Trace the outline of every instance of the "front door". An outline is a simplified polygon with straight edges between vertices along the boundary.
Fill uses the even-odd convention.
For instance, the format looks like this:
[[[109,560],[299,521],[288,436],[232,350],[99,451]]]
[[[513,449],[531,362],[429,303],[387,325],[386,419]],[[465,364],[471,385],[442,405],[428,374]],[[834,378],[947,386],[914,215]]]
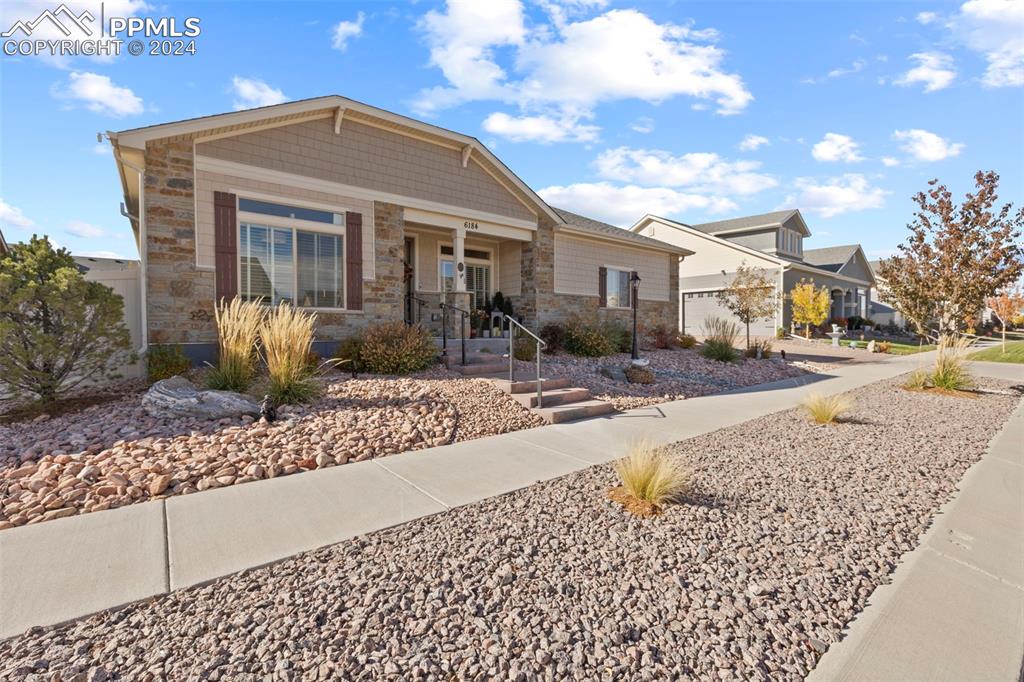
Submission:
[[[415,292],[415,241],[407,237],[404,241],[404,257],[403,261],[405,285],[404,284],[405,298],[405,323],[412,324],[419,322],[417,313],[418,307],[413,297]]]

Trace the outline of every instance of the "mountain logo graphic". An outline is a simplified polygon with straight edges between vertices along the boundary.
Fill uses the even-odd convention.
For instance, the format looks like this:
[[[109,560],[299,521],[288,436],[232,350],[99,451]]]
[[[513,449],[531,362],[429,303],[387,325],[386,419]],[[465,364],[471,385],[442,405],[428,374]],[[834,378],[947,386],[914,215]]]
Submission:
[[[88,36],[93,36],[93,29],[85,22],[93,22],[96,18],[87,10],[76,16],[63,2],[56,10],[44,10],[35,20],[28,22],[19,20],[7,31],[0,34],[4,38],[12,37],[19,30],[29,37],[45,20],[53,25],[67,37],[71,36],[72,32],[64,22],[68,22]],[[59,14],[64,17],[64,21],[58,18]]]

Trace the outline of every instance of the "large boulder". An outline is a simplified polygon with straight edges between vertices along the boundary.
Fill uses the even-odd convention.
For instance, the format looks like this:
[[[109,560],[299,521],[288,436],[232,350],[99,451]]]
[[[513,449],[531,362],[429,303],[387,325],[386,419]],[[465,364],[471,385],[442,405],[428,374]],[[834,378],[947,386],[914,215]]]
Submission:
[[[260,405],[248,397],[235,392],[214,390],[200,390],[185,377],[175,376],[153,384],[143,397],[142,403],[147,413],[154,417],[189,418],[214,420],[245,415],[256,417],[260,415]]]

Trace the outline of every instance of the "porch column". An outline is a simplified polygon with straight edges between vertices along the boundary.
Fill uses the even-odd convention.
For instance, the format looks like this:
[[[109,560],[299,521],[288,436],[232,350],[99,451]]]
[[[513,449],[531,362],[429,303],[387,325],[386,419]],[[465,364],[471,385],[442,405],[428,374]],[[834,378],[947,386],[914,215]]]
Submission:
[[[465,239],[465,230],[462,226],[455,230],[454,247],[455,279],[454,286],[455,284],[454,292],[466,292],[466,271],[464,255]]]

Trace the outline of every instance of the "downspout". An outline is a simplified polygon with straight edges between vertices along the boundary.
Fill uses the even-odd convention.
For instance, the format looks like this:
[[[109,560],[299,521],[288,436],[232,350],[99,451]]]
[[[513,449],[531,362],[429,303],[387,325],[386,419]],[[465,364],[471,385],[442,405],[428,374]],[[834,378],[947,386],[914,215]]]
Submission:
[[[135,171],[138,175],[139,209],[139,215],[133,215],[128,212],[126,205],[122,203],[120,209],[121,215],[135,221],[138,225],[139,234],[140,276],[140,346],[135,352],[140,355],[148,351],[148,323],[147,276],[147,250],[144,193],[144,169],[127,162],[121,154],[117,141],[116,134],[108,131],[107,136],[112,145],[115,157],[118,163]]]

